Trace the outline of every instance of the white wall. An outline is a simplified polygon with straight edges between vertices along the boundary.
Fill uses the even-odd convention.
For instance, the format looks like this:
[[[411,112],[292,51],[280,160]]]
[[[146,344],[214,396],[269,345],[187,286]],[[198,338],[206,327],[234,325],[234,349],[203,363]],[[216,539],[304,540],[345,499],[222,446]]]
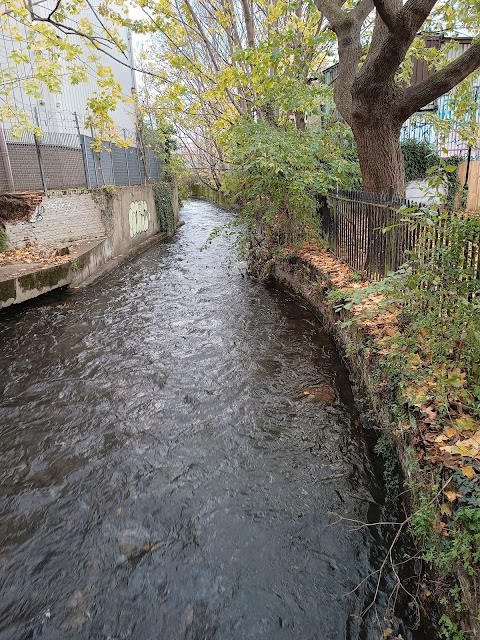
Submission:
[[[447,191],[443,185],[433,188],[429,186],[428,180],[415,180],[406,184],[406,199],[420,204],[433,205],[438,205],[444,202]]]
[[[42,249],[51,248],[61,248],[75,242],[104,238],[107,234],[102,219],[101,209],[89,192],[72,192],[47,194],[36,208],[28,222],[6,223],[5,228],[11,249],[22,248],[27,244],[34,245]]]

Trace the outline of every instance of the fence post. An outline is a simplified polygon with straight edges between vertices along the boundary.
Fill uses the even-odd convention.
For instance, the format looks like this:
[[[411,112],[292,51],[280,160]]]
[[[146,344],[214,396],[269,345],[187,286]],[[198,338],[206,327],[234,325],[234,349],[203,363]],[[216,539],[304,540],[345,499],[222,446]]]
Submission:
[[[125,154],[125,158],[127,173],[128,181],[128,185],[131,186],[130,172],[129,167],[129,161],[128,156],[127,149],[125,146],[124,150]],[[126,131],[124,127],[123,132],[125,141],[127,139],[126,135]]]
[[[99,182],[97,165],[96,158],[96,153],[92,147],[92,155],[95,174],[96,187],[100,186]],[[92,143],[94,140],[94,135],[93,126],[91,125],[90,127],[92,139]]]
[[[77,113],[74,111],[74,118],[81,149],[83,161],[84,169],[86,184],[87,189],[90,189],[91,186],[90,183],[88,167],[88,161],[87,156],[84,136],[81,135],[78,119]]]
[[[47,193],[47,185],[44,170],[41,154],[40,145],[37,134],[34,132],[34,140],[40,172],[41,179],[43,191]],[[34,110],[35,119],[37,127],[39,127],[38,111],[36,106]]]
[[[10,159],[8,147],[6,140],[4,129],[0,126],[0,151],[3,161],[6,176],[7,186],[9,192],[15,192],[15,187],[12,169]]]
[[[136,132],[137,138],[137,153],[139,164],[139,170],[140,168],[140,162],[143,167],[144,175],[144,184],[147,184],[147,168],[145,158],[145,154],[143,142],[143,138],[142,134],[141,125],[137,119],[137,128]]]

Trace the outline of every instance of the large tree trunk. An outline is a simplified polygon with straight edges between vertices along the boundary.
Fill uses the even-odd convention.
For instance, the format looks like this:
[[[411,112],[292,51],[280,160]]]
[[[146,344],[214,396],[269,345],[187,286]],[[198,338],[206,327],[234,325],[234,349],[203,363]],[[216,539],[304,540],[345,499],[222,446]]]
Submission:
[[[404,162],[400,145],[400,127],[387,124],[370,126],[366,121],[353,125],[353,131],[357,146],[363,182],[364,191],[381,194],[392,188],[395,195],[405,196],[405,175]]]

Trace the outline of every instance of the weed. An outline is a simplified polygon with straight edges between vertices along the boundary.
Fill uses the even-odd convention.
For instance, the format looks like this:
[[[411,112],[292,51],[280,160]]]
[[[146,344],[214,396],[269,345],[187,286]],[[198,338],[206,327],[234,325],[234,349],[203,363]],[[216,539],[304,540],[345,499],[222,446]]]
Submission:
[[[467,636],[460,630],[459,626],[450,619],[448,615],[443,615],[440,619],[440,635],[447,640],[468,640]]]
[[[5,230],[1,225],[0,228],[0,251],[7,251],[8,249],[8,237]]]

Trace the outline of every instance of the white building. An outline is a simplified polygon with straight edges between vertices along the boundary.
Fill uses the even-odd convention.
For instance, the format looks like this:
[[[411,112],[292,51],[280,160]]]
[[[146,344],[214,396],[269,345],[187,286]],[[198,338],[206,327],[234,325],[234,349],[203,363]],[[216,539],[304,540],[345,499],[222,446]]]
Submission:
[[[28,52],[29,62],[14,63],[11,59],[12,52],[19,48],[22,52],[26,47],[25,43],[15,41],[7,31],[0,32],[0,75],[3,70],[13,71],[17,80],[9,97],[9,104],[16,110],[20,110],[34,118],[38,115],[39,123],[45,133],[76,133],[73,113],[77,114],[82,134],[90,135],[90,129],[84,125],[87,112],[87,102],[98,89],[98,80],[95,63],[88,60],[88,56],[92,54],[92,49],[87,47],[85,39],[75,35],[65,35],[58,31],[58,36],[80,45],[84,52],[78,60],[86,70],[88,78],[86,82],[71,84],[67,70],[67,62],[62,60],[61,92],[52,94],[44,85],[40,90],[40,97],[34,97],[26,91],[25,80],[35,75],[35,64],[32,54]],[[127,102],[118,104],[116,111],[112,115],[112,119],[120,131],[124,130],[129,137],[135,129],[135,120],[131,92],[136,90],[131,35],[128,29],[121,27],[119,31],[120,38],[116,44],[113,36],[110,42],[100,43],[107,53],[95,51],[101,65],[111,67],[116,80],[120,83],[123,96]],[[91,23],[95,35],[106,38],[106,31],[113,34],[114,30],[97,11],[98,0],[88,2],[89,7],[83,9],[83,16]],[[31,3],[34,14],[44,17],[48,16],[57,3],[53,0],[41,1]],[[81,15],[75,19],[65,20],[66,25],[80,30],[79,23]],[[7,130],[13,123],[13,119],[2,124]],[[25,31],[25,26],[16,24],[19,29]]]

